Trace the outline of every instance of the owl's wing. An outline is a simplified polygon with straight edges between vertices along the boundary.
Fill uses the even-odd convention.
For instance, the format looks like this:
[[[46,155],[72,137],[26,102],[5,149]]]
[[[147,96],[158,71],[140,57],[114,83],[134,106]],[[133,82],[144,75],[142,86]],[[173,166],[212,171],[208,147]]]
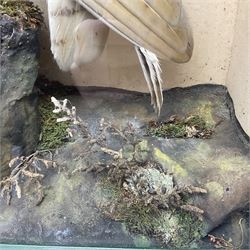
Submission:
[[[189,31],[185,26],[181,9],[181,1],[175,0],[76,0],[92,14],[112,29],[127,39],[134,44],[136,49],[151,96],[151,102],[157,114],[159,115],[163,101],[162,90],[161,70],[157,56],[162,59],[169,60],[180,63],[188,61],[192,54],[192,38]]]
[[[98,18],[111,28],[130,41],[138,47],[143,47],[157,55],[160,59],[171,60],[180,63],[188,61],[192,54],[192,37],[182,21],[183,17],[181,9],[181,2],[177,0],[75,0],[92,14]]]
[[[189,60],[192,53],[192,39],[187,29],[183,26],[181,7],[179,0],[92,0],[48,0],[48,6],[51,41],[51,48],[55,58],[59,66],[62,70],[68,70],[73,67],[92,61],[100,55],[104,47],[108,34],[108,30],[105,24],[134,44],[151,94],[151,102],[159,115],[162,104],[162,92],[160,70],[159,62],[157,56],[162,59],[166,59],[181,63]],[[96,17],[98,20],[93,19],[89,13]]]
[[[99,20],[95,18],[74,0],[47,0],[48,8],[49,23],[51,46],[51,50],[57,63],[62,71],[68,71],[73,67],[79,66],[82,64],[95,60],[103,51],[107,39],[109,28]]]

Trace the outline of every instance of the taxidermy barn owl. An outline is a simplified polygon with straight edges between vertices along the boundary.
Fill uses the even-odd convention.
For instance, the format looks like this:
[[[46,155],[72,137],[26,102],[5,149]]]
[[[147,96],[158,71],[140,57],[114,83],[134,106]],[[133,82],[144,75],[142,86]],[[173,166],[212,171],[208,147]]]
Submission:
[[[108,37],[109,28],[118,33],[133,44],[143,71],[149,90],[151,97],[151,102],[157,114],[159,115],[163,101],[162,89],[161,70],[158,58],[164,60],[170,60],[179,63],[187,62],[190,58],[192,53],[192,38],[189,31],[185,26],[180,0],[47,0],[51,43],[51,49],[55,59],[61,70],[68,71],[75,67],[95,60],[101,55]]]

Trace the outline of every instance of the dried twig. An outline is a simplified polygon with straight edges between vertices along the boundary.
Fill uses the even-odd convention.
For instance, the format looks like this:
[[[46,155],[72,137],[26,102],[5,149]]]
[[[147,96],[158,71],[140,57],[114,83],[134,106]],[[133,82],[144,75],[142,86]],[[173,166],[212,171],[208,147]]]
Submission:
[[[77,116],[76,111],[76,107],[74,106],[72,106],[68,99],[61,100],[57,100],[56,98],[52,96],[51,98],[51,102],[54,104],[55,108],[54,107],[53,113],[58,114],[60,113],[64,113],[64,116],[60,118],[57,118],[57,122],[73,121],[73,124],[79,125],[81,121],[80,117]],[[68,103],[69,105],[70,103],[71,107],[68,107]]]
[[[107,154],[108,154],[114,157],[114,159],[121,159],[122,157],[122,150],[117,151],[110,149],[102,147],[101,150]]]
[[[244,232],[242,226],[242,221],[245,219],[241,218],[239,221],[239,223],[241,234],[241,241],[239,245],[237,246],[236,246],[232,243],[232,239],[231,238],[228,240],[224,239],[224,237],[219,237],[209,234],[208,233],[208,238],[212,244],[213,244],[215,248],[230,249],[240,249],[242,247],[244,239]]]
[[[236,247],[236,249],[240,249],[243,244],[244,240],[244,231],[242,226],[242,222],[244,219],[245,218],[241,218],[239,221],[239,223],[241,234],[241,240],[240,244]]]
[[[183,194],[184,192],[190,194],[206,194],[207,192],[207,190],[200,187],[194,187],[196,186],[188,185],[190,186],[185,186],[181,188],[180,189]]]
[[[185,205],[181,205],[180,208],[186,211],[193,212],[191,213],[198,214],[203,214],[204,212],[205,211],[195,206],[188,204]]]
[[[234,249],[234,245],[230,242],[232,241],[231,239],[227,240],[226,240],[222,237],[217,237],[213,235],[209,234],[208,233],[208,238],[211,243],[213,243],[214,247],[217,248],[230,249]]]
[[[53,111],[52,112],[56,114],[62,113],[60,114],[64,115],[56,120],[58,123],[63,122],[69,121],[72,122],[73,125],[77,125],[81,130],[81,135],[86,138],[90,137],[87,127],[82,120],[77,114],[76,109],[76,107],[72,105],[70,101],[67,99],[62,100],[58,100],[54,97],[52,95],[51,100],[52,104],[53,103],[55,107]],[[69,127],[66,131],[67,132],[69,137],[71,138],[80,130]]]
[[[56,163],[52,160],[47,160],[42,158],[36,157],[40,154],[44,152],[50,152],[45,150],[43,151],[38,151],[26,157],[22,156],[20,157],[16,157],[9,162],[9,166],[12,170],[10,176],[3,179],[0,183],[0,196],[5,199],[8,205],[10,204],[14,190],[19,200],[22,196],[22,190],[20,184],[22,180],[27,180],[24,178],[28,178],[30,180],[34,180],[36,184],[39,195],[39,200],[42,200],[44,196],[43,194],[41,181],[44,177],[44,174],[40,173],[42,167],[38,165],[42,164],[46,168],[56,168]]]

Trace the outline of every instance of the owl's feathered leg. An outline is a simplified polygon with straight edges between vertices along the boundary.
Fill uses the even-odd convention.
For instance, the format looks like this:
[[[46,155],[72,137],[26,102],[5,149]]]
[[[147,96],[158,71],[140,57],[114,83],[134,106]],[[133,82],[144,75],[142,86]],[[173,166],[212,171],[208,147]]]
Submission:
[[[105,46],[109,30],[108,27],[94,17],[75,1],[69,0],[47,0],[48,7],[49,25],[50,30],[51,50],[57,63],[62,71],[68,71],[73,67],[80,66],[85,63],[91,62],[100,56]]]
[[[76,27],[74,35],[75,41],[75,47],[72,67],[79,66],[86,63],[92,62],[98,58],[100,56],[104,49],[108,35],[109,31],[109,28],[99,20],[95,19],[88,19],[82,22]]]
[[[139,58],[140,63],[150,92],[151,98],[151,103],[153,106],[158,116],[160,115],[161,108],[163,103],[162,84],[161,74],[161,70],[160,66],[159,61],[156,55],[148,50],[142,47],[135,46],[135,49]]]
[[[75,42],[73,38],[73,32],[75,29],[85,18],[82,12],[83,8],[79,4],[74,1],[68,0],[47,0],[48,8],[49,25],[51,45],[51,50],[58,65],[61,70],[65,71],[69,71],[71,67],[73,61],[74,53]]]

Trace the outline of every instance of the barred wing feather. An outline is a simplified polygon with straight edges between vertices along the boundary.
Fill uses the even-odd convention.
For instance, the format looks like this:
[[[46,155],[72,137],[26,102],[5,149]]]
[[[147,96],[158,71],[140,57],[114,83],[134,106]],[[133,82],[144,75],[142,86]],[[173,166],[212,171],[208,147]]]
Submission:
[[[86,8],[89,12],[99,18],[111,28],[129,40],[134,44],[140,47],[143,47],[156,54],[160,58],[166,60],[171,60],[180,63],[188,61],[190,59],[192,52],[192,39],[185,27],[180,27],[181,15],[182,13],[178,7],[178,2],[167,0],[119,0],[77,0],[79,4]],[[163,10],[159,11],[160,7]],[[158,7],[159,1],[161,3]]]

